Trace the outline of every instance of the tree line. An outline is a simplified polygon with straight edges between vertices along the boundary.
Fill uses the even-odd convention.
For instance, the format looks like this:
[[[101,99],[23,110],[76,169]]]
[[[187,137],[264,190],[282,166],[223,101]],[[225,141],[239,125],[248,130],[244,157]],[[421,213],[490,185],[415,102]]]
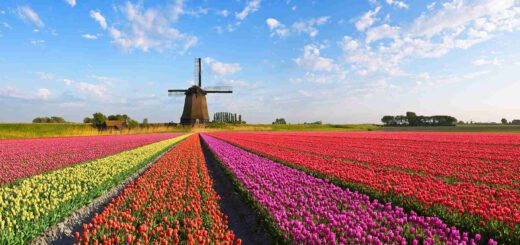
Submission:
[[[406,115],[401,115],[393,116],[387,115],[382,117],[381,121],[387,126],[453,126],[457,123],[457,119],[454,117],[445,115],[423,116],[417,116],[415,112],[407,112]]]
[[[509,122],[506,118],[502,118],[501,121],[502,124],[520,125],[520,121],[519,119],[515,119]]]
[[[103,129],[107,127],[106,122],[109,120],[125,121],[126,125],[130,128],[134,128],[139,127],[139,122],[129,117],[128,115],[124,114],[119,114],[111,115],[107,116],[100,112],[95,112],[92,117],[85,117],[83,121],[85,123],[89,123],[96,127],[100,129]],[[145,118],[143,121],[143,125],[148,124],[148,119]]]
[[[213,122],[215,122],[220,123],[218,122],[227,123],[232,123],[245,124],[245,121],[242,121],[242,117],[240,114],[228,112],[215,112],[213,116]]]
[[[51,116],[53,117],[37,117],[32,120],[33,123],[67,123],[63,117]]]
[[[286,118],[276,118],[274,122],[271,123],[274,124],[287,124],[286,120],[284,119]]]

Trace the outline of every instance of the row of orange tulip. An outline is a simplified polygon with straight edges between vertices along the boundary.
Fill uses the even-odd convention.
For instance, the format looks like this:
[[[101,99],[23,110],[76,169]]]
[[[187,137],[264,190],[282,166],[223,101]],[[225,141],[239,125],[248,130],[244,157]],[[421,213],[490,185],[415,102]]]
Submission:
[[[159,243],[164,245],[169,243],[176,244],[182,243],[193,244],[240,244],[240,239],[236,239],[232,231],[228,229],[226,216],[220,211],[218,203],[219,197],[212,187],[212,180],[208,174],[198,135],[193,135],[178,145],[165,155],[146,172],[123,191],[121,195],[112,201],[101,214],[96,214],[91,223],[83,226],[82,232],[75,234],[79,244],[112,244],[116,243],[139,244]]]

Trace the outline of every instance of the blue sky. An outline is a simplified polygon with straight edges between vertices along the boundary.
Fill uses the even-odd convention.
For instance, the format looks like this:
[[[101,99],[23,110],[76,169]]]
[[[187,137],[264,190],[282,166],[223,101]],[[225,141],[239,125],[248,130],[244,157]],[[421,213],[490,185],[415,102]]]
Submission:
[[[208,95],[209,112],[228,111],[240,113],[248,123],[269,123],[280,116],[293,123],[319,120],[332,123],[377,123],[384,114],[401,114],[411,110],[423,115],[449,114],[466,121],[499,121],[502,116],[510,120],[520,118],[520,0],[470,0],[426,1],[422,0],[280,1],[253,0],[207,1],[87,1],[83,0],[21,1],[3,0],[0,4],[0,122],[28,122],[38,116],[60,115],[71,121],[80,121],[98,110],[106,114],[125,113],[139,120],[146,118],[153,122],[178,121],[182,112],[183,97],[168,97],[166,90],[172,88],[188,88],[193,81],[193,58],[203,57],[203,86],[226,85],[234,87],[234,94]]]

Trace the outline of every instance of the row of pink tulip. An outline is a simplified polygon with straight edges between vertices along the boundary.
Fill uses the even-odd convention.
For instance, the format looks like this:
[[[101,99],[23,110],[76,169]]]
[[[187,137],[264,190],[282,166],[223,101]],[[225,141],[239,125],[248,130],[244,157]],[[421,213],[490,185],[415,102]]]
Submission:
[[[133,135],[111,136],[68,137],[56,138],[14,139],[10,139],[0,140],[0,184],[7,183],[20,178],[24,178],[54,170],[73,164],[87,161],[110,155],[156,142],[176,137],[182,135],[177,133],[167,133],[165,134],[147,134]]]

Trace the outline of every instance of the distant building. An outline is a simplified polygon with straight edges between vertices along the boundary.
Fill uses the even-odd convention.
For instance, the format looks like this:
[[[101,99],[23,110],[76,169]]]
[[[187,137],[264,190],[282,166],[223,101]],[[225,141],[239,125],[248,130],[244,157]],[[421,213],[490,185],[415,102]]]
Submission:
[[[115,129],[120,130],[127,127],[127,121],[125,120],[107,120],[106,122],[105,120],[106,127],[109,129]]]

